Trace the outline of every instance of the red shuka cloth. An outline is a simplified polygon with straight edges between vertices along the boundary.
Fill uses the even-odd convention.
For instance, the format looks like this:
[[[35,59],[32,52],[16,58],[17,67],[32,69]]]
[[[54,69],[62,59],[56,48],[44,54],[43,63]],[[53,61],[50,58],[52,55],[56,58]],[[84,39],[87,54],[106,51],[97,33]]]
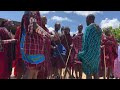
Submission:
[[[25,47],[24,51],[25,49],[25,54],[34,54],[32,55],[37,54],[44,54],[44,49],[43,51],[44,46],[43,48],[44,44],[44,41],[43,36],[39,34],[36,32],[35,32],[36,31],[32,29],[30,30],[29,30],[28,26],[30,25],[30,21],[29,23],[30,19],[31,16],[27,13],[28,14],[24,14],[22,20],[23,25],[21,25],[21,28],[25,27],[26,33],[25,44],[24,49]],[[37,24],[41,26],[42,25],[41,18],[39,11],[37,11],[35,15],[34,16],[35,20],[36,19]],[[40,65],[38,64],[39,65],[33,64],[31,64],[27,62],[25,62],[27,68],[28,67],[36,67],[36,68]],[[34,32],[31,33],[29,32],[32,30]]]
[[[24,63],[22,59],[22,57],[20,51],[20,41],[21,31],[21,27],[19,26],[18,25],[17,30],[15,34],[15,39],[17,40],[16,49],[16,60],[14,62],[14,66],[13,64],[14,70],[14,74],[16,77],[17,73],[22,73],[23,71],[23,63]]]
[[[3,52],[0,51],[0,79],[8,79],[10,77],[11,73],[11,69],[9,65],[12,61],[11,59],[12,59],[11,55],[12,56],[11,54],[13,53],[9,53],[13,51],[11,51],[12,49],[11,48],[11,44],[9,43],[5,43],[7,44],[2,44],[3,50]],[[1,40],[8,40],[9,39],[10,41],[11,38],[9,34],[9,33],[6,28],[2,27],[0,27],[0,34]]]
[[[29,30],[28,26],[30,25],[29,19],[30,20],[29,16],[31,15],[27,14],[24,14],[22,19],[24,22],[25,29],[26,31],[25,46],[24,45],[25,49],[25,54],[41,54],[44,52],[42,51],[43,45],[43,36],[35,32],[36,31],[32,29],[30,30]],[[37,24],[41,26],[41,20],[40,16],[39,11],[38,11],[35,17]],[[32,30],[34,32],[30,33],[30,31]],[[23,27],[22,25],[21,27]]]
[[[106,61],[106,67],[112,67],[112,71],[114,68],[114,61],[117,57],[118,55],[116,51],[117,51],[117,43],[114,37],[112,36],[103,36],[102,41],[102,45],[105,45],[105,57],[107,56],[110,58],[105,58]],[[100,64],[103,68],[104,66],[104,55],[103,48],[101,48],[101,60]]]
[[[50,37],[46,37],[48,36],[44,37],[44,49],[45,61],[39,65],[39,68],[38,79],[46,79],[48,75],[49,77],[50,74],[52,65],[51,64],[50,58],[51,56],[50,51],[51,53],[51,42]],[[47,31],[49,34],[49,30],[44,26],[43,25],[43,29]]]
[[[67,51],[66,50],[66,55],[64,61],[65,59],[65,63],[66,63],[70,49],[71,49],[70,45],[72,44],[72,36],[71,38],[70,34],[65,34],[67,35],[62,35],[61,38],[61,42],[66,49]],[[69,57],[68,66],[69,67],[71,67],[71,64],[70,59]],[[65,65],[64,66],[65,68]]]
[[[82,39],[83,33],[79,33],[73,37],[73,47],[71,55],[71,61],[70,59],[71,63],[71,67],[73,67],[77,65],[80,65],[82,63],[78,60],[77,56],[79,51],[81,51],[82,47]],[[76,64],[75,62],[76,60]]]
[[[53,48],[51,48],[51,63],[52,63],[52,66],[53,68],[64,68],[65,67],[65,64],[64,64],[65,59],[62,54],[62,58],[61,57],[60,55],[55,57],[53,56],[54,50]],[[51,32],[52,35],[54,35],[54,40],[52,40],[51,45],[52,45],[52,47],[56,47],[56,45],[60,44],[61,43],[61,37],[60,37],[60,34],[54,30],[54,32]],[[63,60],[62,59],[63,58]],[[64,61],[63,60],[64,60]]]

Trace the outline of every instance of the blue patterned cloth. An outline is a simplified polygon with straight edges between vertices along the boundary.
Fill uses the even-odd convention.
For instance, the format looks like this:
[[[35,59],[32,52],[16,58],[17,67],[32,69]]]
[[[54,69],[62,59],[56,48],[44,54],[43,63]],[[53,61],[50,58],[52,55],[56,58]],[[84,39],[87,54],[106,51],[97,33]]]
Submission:
[[[54,51],[53,56],[56,57],[61,55],[59,54],[63,55],[66,55],[66,50],[64,46],[62,44],[58,44],[55,50]]]
[[[98,69],[100,60],[100,48],[101,40],[102,30],[96,26],[97,25],[93,23],[91,24],[88,26],[87,25],[83,38],[82,48],[83,46],[82,51],[80,51],[78,55],[78,59],[82,62],[82,66],[83,70],[86,75],[93,74],[94,74],[98,73]]]

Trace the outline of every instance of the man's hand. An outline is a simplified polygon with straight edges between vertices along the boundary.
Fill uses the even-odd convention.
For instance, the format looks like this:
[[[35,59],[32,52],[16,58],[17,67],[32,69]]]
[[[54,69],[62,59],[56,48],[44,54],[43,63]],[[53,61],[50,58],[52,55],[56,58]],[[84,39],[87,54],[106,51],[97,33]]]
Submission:
[[[109,56],[105,56],[106,59],[109,59]]]
[[[11,39],[7,40],[2,40],[3,45],[4,44],[10,43],[14,43],[18,40],[14,39]]]
[[[106,45],[101,45],[101,48],[104,48],[105,46]]]
[[[71,44],[70,47],[73,48],[73,44]]]

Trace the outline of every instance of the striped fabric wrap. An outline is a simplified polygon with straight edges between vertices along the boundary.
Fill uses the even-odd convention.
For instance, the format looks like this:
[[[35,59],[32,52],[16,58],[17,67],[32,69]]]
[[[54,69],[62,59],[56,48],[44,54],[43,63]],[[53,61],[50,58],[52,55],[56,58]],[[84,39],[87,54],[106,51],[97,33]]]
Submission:
[[[90,24],[90,25],[86,27],[85,34],[83,36],[82,51],[79,51],[78,57],[79,61],[80,59],[82,63],[82,66],[84,73],[88,75],[90,74],[94,74],[98,73],[98,69],[100,60],[100,48],[101,40],[102,30],[95,24],[94,23]]]
[[[26,11],[24,15],[23,14],[21,29],[21,39],[20,43],[21,41],[20,45],[21,49],[22,59],[29,63],[33,64],[37,64],[42,63],[45,59],[44,54],[43,56],[44,44],[43,36],[37,33],[36,30],[37,29],[36,24],[40,26],[42,25],[41,22],[40,14],[39,11],[31,12],[33,11]]]

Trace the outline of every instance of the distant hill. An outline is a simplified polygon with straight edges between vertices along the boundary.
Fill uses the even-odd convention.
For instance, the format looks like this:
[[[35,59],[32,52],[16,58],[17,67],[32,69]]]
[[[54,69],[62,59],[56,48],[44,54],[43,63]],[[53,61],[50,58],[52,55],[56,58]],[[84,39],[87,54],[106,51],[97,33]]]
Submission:
[[[11,32],[14,34],[15,34],[17,26],[21,25],[19,24],[21,23],[17,21],[13,21],[14,25],[15,26],[7,28],[9,31],[11,28]],[[2,21],[6,19],[0,18],[0,25]]]

